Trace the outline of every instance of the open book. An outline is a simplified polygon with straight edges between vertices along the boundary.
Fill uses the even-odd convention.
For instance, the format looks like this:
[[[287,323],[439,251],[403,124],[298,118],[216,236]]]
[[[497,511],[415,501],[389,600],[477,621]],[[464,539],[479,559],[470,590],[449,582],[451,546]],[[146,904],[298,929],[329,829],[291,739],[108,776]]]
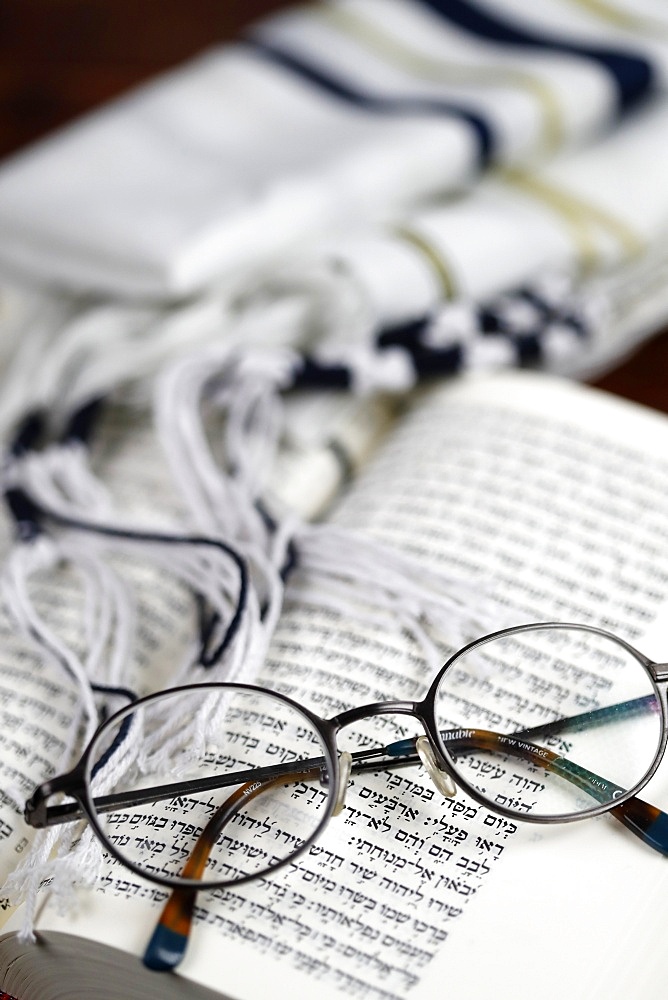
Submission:
[[[668,911],[668,874],[664,861],[609,816],[550,826],[512,822],[459,793],[445,799],[431,785],[426,771],[416,768],[355,775],[342,812],[307,851],[280,871],[248,884],[200,893],[188,953],[177,975],[149,972],[139,962],[168,893],[140,879],[109,856],[95,888],[79,890],[76,908],[61,915],[46,891],[38,917],[38,945],[21,944],[11,930],[20,924],[20,913],[12,914],[0,942],[0,987],[19,1000],[49,1000],[63,995],[63,974],[68,997],[206,998],[347,997],[392,1000],[450,995],[458,1000],[591,998],[664,997],[661,944]],[[540,375],[510,374],[469,379],[425,389],[414,399],[329,513],[326,523],[377,539],[414,557],[427,571],[445,568],[460,581],[465,612],[458,622],[445,622],[433,646],[444,658],[465,642],[497,628],[534,621],[568,621],[598,625],[618,634],[658,661],[668,659],[665,613],[668,607],[668,422],[665,417],[583,387]],[[420,699],[440,664],[429,663],[400,619],[365,618],[313,600],[306,566],[281,616],[259,683],[289,695],[325,718],[350,707],[382,700]],[[69,690],[23,668],[25,653],[0,659],[2,744],[22,738],[17,718],[27,698],[42,706],[41,739],[66,740]],[[177,593],[164,584],[155,596],[149,624],[173,631],[166,641],[148,643],[157,662],[178,646]],[[13,866],[31,834],[8,801],[3,805],[0,852],[5,872]],[[387,717],[386,727],[361,724],[351,737],[354,746],[418,735],[409,718]],[[668,770],[662,765],[642,797],[668,808]],[[565,682],[569,696],[586,702],[588,678],[573,670]],[[490,692],[482,685],[465,699],[490,714]],[[17,750],[16,785],[35,765]]]

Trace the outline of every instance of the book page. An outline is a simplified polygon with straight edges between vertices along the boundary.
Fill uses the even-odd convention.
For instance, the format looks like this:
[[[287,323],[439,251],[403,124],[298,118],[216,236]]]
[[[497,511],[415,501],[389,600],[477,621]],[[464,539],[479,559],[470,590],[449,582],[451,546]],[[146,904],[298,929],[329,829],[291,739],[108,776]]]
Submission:
[[[433,996],[445,983],[457,998],[486,996],[530,998],[539,976],[541,996],[554,998],[591,996],[592,981],[615,997],[614,949],[647,957],[646,924],[630,919],[646,898],[668,900],[661,859],[608,817],[550,828],[511,822],[463,796],[441,798],[418,768],[354,776],[343,813],[310,849],[282,871],[249,884],[200,894],[191,945],[181,973],[239,1000],[252,1000],[268,994],[368,997],[377,1000]],[[338,525],[368,533],[415,556],[424,566],[442,566],[477,584],[487,629],[533,620],[566,620],[603,625],[660,659],[668,592],[668,425],[665,418],[568,383],[522,375],[467,380],[425,391],[341,502],[333,518]],[[298,591],[284,610],[262,680],[326,717],[352,706],[387,699],[416,700],[431,679],[423,657],[401,623],[362,622],[360,617],[300,602]],[[77,931],[141,954],[166,894],[108,858],[100,892],[84,897],[77,919],[47,915],[44,925]],[[405,717],[384,716],[344,731],[340,746],[356,748],[416,734],[416,727]],[[660,768],[646,798],[668,807],[668,778]],[[573,697],[585,697],[589,679],[575,674],[567,680]],[[657,967],[644,996],[663,996]],[[468,702],[489,713],[482,692],[473,692]],[[668,913],[668,902],[652,914],[659,927]],[[449,651],[447,621],[443,630],[443,657]],[[148,837],[138,816],[136,835]],[[592,957],[589,941],[603,942]],[[170,847],[166,836],[155,849]]]
[[[422,563],[485,580],[484,595],[522,615],[523,620],[588,621],[620,633],[633,642],[646,634],[664,607],[668,549],[663,542],[667,504],[666,420],[663,416],[592,389],[547,377],[515,373],[481,378],[426,392],[342,503],[336,516],[337,523],[363,530],[416,556]]]
[[[66,759],[70,735],[78,720],[78,694],[72,682],[45,669],[39,657],[17,636],[12,623],[4,613],[0,618],[0,886],[26,852],[33,835],[26,827],[21,815],[22,802],[29,796],[35,785],[53,773],[54,765]],[[0,924],[9,907],[6,901],[0,899]]]

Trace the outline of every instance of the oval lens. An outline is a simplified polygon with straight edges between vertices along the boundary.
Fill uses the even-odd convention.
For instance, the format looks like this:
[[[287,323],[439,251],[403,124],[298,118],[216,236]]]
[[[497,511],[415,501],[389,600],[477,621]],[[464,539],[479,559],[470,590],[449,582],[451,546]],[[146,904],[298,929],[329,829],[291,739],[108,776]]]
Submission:
[[[661,710],[655,686],[644,666],[623,644],[607,634],[575,626],[521,628],[484,641],[461,653],[444,673],[437,690],[435,713],[443,749],[450,755],[461,778],[492,804],[526,817],[540,819],[592,813],[636,786],[652,767],[660,747],[662,729]]]
[[[330,758],[317,727],[299,709],[275,694],[250,688],[204,685],[163,694],[131,709],[101,730],[89,756],[89,784],[96,824],[117,858],[156,881],[211,887],[228,884],[266,872],[293,855],[314,836],[325,817],[330,788],[327,780]]]

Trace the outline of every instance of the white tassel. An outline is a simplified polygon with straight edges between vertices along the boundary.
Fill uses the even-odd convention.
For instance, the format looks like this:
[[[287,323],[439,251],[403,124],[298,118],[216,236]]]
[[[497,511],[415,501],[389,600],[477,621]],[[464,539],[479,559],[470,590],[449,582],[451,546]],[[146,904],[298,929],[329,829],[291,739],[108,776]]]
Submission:
[[[237,540],[266,541],[266,527],[261,516],[253,507],[273,460],[281,428],[279,388],[295,365],[293,352],[270,352],[266,355],[242,355],[224,348],[209,348],[170,366],[157,381],[154,408],[157,434],[170,466],[175,483],[182,493],[197,527],[202,531]],[[221,443],[226,467],[222,469],[215,460],[203,424],[203,412],[207,404],[215,405],[217,422],[224,425]]]
[[[5,882],[3,892],[13,905],[24,904],[22,915],[22,925],[18,932],[19,940],[32,943],[35,939],[34,928],[36,913],[41,893],[45,888],[61,913],[71,912],[78,902],[77,889],[86,886],[93,886],[99,882],[103,860],[100,844],[89,827],[81,828],[81,824],[74,824],[72,828],[56,827],[37,831],[30,851]]]
[[[266,478],[274,462],[282,420],[278,387],[288,379],[294,365],[294,354],[281,351],[265,355],[245,354],[210,349],[170,367],[158,382],[155,408],[157,432],[173,474],[198,528],[213,537],[231,538],[250,568],[250,589],[264,613],[251,630],[257,635],[242,676],[252,678],[270,638],[282,604],[283,585],[280,576],[290,542],[292,519],[275,523],[264,514],[260,501]],[[225,419],[223,438],[224,468],[216,462],[203,426],[202,411],[209,400],[216,405],[220,420]]]
[[[199,344],[218,339],[229,323],[224,302],[210,296],[171,310],[131,310],[126,317],[116,304],[106,307],[106,317],[117,326],[116,330],[102,338],[99,333],[85,364],[80,365],[75,378],[71,379],[66,402],[70,409],[74,409],[89,399],[109,395],[118,387],[133,385],[147,403],[150,397],[147,385],[167,361],[195,348]]]
[[[41,371],[44,366],[49,369],[48,360],[53,343],[59,332],[71,319],[78,307],[76,301],[57,298],[38,298],[37,303],[21,320],[13,334],[16,347],[8,360],[1,384],[0,397],[0,436],[6,439],[13,424],[20,422],[27,413],[43,407],[44,401],[41,389]]]
[[[23,860],[9,876],[3,887],[3,893],[12,904],[17,905],[25,904],[22,916],[22,925],[18,933],[19,939],[24,942],[34,943],[34,922],[38,899],[38,891],[49,868],[51,856],[60,832],[54,828],[46,829],[36,832],[30,851]]]
[[[372,538],[332,525],[325,524],[303,528],[296,539],[299,553],[299,573],[288,582],[288,594],[300,601],[327,607],[347,617],[383,625],[402,625],[413,634],[430,666],[438,665],[443,653],[434,636],[456,648],[475,636],[505,625],[506,621],[500,622],[498,612],[485,597],[484,583],[476,579],[467,579],[425,567],[424,563]]]
[[[64,515],[106,518],[112,515],[112,502],[109,492],[103,484],[92,472],[88,464],[88,449],[78,441],[64,444],[53,445],[39,452],[29,452],[16,464],[10,478],[19,479],[28,494],[48,508]]]
[[[29,594],[29,580],[32,575],[48,570],[52,572],[63,557],[63,553],[54,541],[41,536],[28,544],[18,545],[9,555],[0,579],[3,597],[8,610],[24,636],[36,644],[37,648],[53,663],[68,674],[78,686],[85,723],[85,742],[89,740],[98,724],[97,711],[89,678],[78,655],[43,619],[37,610]]]

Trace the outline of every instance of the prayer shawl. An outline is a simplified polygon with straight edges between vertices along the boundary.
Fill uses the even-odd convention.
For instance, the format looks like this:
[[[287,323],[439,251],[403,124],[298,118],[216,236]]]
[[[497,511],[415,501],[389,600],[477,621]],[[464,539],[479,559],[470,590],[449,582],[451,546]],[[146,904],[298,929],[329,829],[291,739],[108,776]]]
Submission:
[[[566,147],[586,142],[634,111],[649,95],[665,90],[668,32],[660,7],[625,5],[626,16],[606,16],[607,6],[549,0],[531,6],[512,0],[333,0],[266,20],[238,44],[216,48],[15,157],[0,170],[0,263],[8,272],[80,290],[163,299],[190,294],[228,273],[274,259],[287,247],[363,220],[386,218],[424,198],[470,187],[491,167],[525,169]]]

